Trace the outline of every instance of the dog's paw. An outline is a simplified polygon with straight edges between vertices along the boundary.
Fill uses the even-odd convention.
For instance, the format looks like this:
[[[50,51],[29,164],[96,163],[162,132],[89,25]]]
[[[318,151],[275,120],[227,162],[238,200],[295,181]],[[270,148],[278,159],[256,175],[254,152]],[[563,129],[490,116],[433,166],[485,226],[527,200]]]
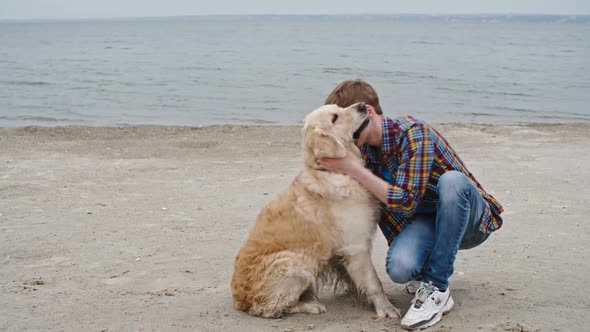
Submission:
[[[314,303],[314,305],[312,306],[308,306],[309,310],[308,313],[313,314],[319,314],[324,313],[327,311],[325,306],[323,304],[319,303]]]
[[[377,319],[382,319],[387,317],[392,318],[401,318],[401,311],[397,308],[390,304],[380,308],[376,308]]]
[[[289,311],[291,313],[301,313],[314,314],[318,315],[327,311],[325,306],[319,302],[301,302],[292,307]]]

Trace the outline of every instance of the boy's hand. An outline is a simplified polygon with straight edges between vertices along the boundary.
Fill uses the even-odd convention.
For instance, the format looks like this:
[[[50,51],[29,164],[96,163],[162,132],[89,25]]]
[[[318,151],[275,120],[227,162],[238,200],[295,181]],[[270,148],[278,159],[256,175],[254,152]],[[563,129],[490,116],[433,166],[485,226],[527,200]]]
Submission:
[[[370,191],[373,195],[383,203],[388,204],[388,192],[389,184],[384,180],[376,176],[368,169],[353,155],[349,152],[344,158],[322,158],[318,160],[319,164],[330,171],[348,175],[359,182],[364,187]]]
[[[362,164],[358,162],[357,158],[348,152],[346,156],[342,158],[321,158],[317,161],[321,166],[327,169],[332,172],[338,173],[355,177],[354,176],[358,170],[363,168]]]

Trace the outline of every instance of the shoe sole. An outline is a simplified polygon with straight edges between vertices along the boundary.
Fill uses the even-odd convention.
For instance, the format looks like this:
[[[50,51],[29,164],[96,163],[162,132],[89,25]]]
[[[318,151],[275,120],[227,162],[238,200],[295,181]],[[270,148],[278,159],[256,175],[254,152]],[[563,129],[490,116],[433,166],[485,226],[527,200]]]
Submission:
[[[420,330],[428,328],[436,324],[441,321],[443,315],[445,315],[450,312],[454,305],[454,301],[450,295],[449,298],[442,311],[436,314],[429,320],[415,324],[411,326],[406,326],[402,325],[401,327],[404,329],[409,330]]]

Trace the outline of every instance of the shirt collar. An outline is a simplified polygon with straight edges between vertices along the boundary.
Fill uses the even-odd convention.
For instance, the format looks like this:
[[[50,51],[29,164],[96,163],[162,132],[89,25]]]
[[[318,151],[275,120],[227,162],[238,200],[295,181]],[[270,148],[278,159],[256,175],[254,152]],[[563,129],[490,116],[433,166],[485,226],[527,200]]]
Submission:
[[[396,151],[395,138],[398,132],[398,127],[394,124],[393,120],[387,117],[383,116],[382,127],[382,147],[381,151],[383,155],[387,155],[391,154]]]

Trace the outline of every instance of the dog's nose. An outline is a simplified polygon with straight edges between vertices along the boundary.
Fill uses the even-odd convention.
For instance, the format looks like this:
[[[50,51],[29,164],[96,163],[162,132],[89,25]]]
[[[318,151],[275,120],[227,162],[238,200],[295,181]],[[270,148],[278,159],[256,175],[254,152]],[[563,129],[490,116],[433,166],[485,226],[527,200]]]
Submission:
[[[368,111],[365,103],[363,102],[362,102],[358,104],[357,108],[359,112],[366,113]]]

